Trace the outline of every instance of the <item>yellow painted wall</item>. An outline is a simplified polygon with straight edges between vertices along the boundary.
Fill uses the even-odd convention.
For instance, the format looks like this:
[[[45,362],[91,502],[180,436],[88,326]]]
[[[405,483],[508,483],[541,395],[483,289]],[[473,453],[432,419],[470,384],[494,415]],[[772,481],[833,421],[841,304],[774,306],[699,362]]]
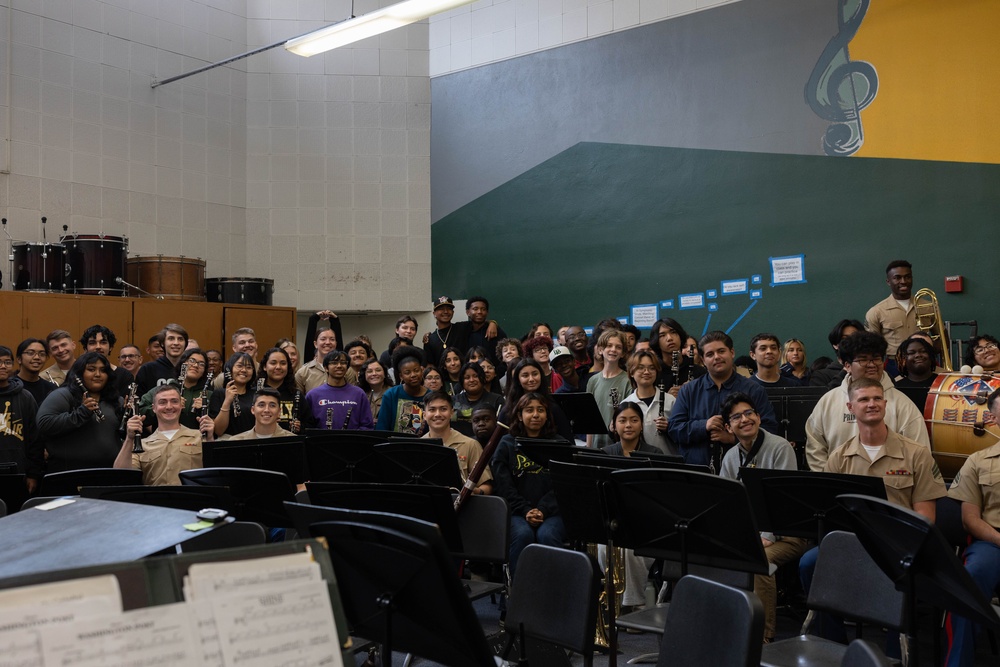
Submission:
[[[1000,3],[996,0],[872,0],[866,17],[850,46],[851,60],[866,60],[876,68],[879,82],[877,97],[862,114],[866,142],[855,156],[991,163],[1000,163],[1000,37],[996,34],[1000,23]]]

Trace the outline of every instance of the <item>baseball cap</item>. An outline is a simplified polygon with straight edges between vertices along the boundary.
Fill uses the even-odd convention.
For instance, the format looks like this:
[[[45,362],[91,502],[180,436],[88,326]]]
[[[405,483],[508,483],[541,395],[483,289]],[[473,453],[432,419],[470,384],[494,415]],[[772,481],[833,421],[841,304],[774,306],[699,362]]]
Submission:
[[[552,363],[559,357],[563,356],[567,356],[572,357],[572,354],[568,348],[564,346],[557,346],[550,352],[549,359],[550,363]]]
[[[433,301],[433,309],[435,312],[438,308],[445,307],[449,307],[454,308],[454,303],[449,297],[445,296],[441,296]]]

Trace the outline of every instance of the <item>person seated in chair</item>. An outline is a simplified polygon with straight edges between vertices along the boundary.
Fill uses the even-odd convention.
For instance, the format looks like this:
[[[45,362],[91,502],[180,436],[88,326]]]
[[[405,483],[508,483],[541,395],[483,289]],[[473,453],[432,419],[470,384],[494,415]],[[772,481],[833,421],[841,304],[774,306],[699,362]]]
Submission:
[[[277,389],[265,386],[257,390],[253,398],[253,403],[251,410],[256,423],[252,429],[238,434],[230,438],[230,440],[245,440],[262,439],[274,437],[293,437],[294,433],[279,426],[278,421],[281,415],[280,400],[281,396]]]
[[[430,431],[423,438],[440,438],[444,445],[456,451],[463,484],[467,481],[477,465],[484,449],[477,441],[466,436],[452,427],[452,422],[454,411],[452,398],[443,389],[429,393],[424,400],[424,417]],[[489,495],[492,490],[492,476],[487,466],[482,472],[473,490],[473,495]]]

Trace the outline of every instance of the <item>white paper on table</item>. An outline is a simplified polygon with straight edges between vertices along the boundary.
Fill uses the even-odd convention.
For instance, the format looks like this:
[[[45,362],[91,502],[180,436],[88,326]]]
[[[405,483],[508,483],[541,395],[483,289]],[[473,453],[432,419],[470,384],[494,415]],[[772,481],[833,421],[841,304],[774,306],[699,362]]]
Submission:
[[[50,601],[33,604],[23,604],[19,606],[8,606],[0,609],[0,667],[39,667],[43,666],[42,647],[42,635],[53,632],[54,626],[70,624],[79,619],[119,614],[121,610],[121,602],[109,596],[94,596],[81,599],[72,599],[55,604]]]
[[[69,667],[161,667],[165,665],[200,666],[201,661],[188,607],[181,603],[132,610],[121,615],[79,620],[71,624],[55,626],[41,635],[44,664]]]
[[[323,581],[319,565],[312,558],[311,551],[265,558],[211,563],[195,563],[190,566],[184,584],[185,599],[190,600],[210,599],[217,595],[224,595],[241,592],[260,587],[268,587],[276,585],[286,587],[305,582],[319,583]]]
[[[226,665],[238,665],[242,667],[279,667],[288,666],[305,667],[318,666],[343,667],[341,645],[334,620],[326,582],[319,584],[301,583],[276,589],[213,599],[218,635]]]
[[[120,587],[117,577],[110,574],[8,589],[0,591],[0,609],[30,605],[58,604],[91,598],[102,598],[114,602],[117,607],[105,613],[122,612]]]

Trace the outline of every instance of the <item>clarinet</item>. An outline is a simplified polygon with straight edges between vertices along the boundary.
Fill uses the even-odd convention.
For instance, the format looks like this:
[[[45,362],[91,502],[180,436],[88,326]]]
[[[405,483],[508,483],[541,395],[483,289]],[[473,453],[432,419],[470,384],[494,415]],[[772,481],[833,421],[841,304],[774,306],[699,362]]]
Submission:
[[[105,416],[101,410],[99,404],[99,397],[98,400],[98,406],[94,412],[94,416],[98,423],[103,423],[105,420]],[[75,380],[77,384],[83,391],[83,397],[86,398],[88,397],[88,392],[83,382],[79,376],[75,376]]]
[[[259,378],[257,382],[256,390],[257,392],[261,391],[264,387],[265,383],[265,378]]]
[[[680,377],[681,356],[680,352],[676,350],[672,352],[672,358],[671,371],[673,384],[678,386],[681,384]]]
[[[294,433],[299,433],[299,427],[295,425],[297,424],[301,397],[301,391],[296,389],[292,410],[292,420],[290,426],[290,430]]]
[[[180,365],[178,379],[178,385],[183,388],[187,373],[188,365],[189,363],[185,362]]]
[[[663,418],[665,411],[665,402],[666,390],[665,383],[661,381],[657,387],[660,391],[658,413],[659,418]],[[658,434],[664,433],[658,429]],[[676,352],[673,354],[677,354]]]
[[[130,383],[128,397],[126,403],[126,410],[125,414],[126,424],[128,419],[137,415],[136,402],[138,387],[137,382]],[[145,452],[142,446],[141,430],[133,434],[133,448],[132,453],[137,454]],[[126,436],[127,434],[127,425],[126,427]]]
[[[333,424],[333,407],[328,407],[326,413],[326,430],[332,430]]]
[[[353,410],[353,406],[349,406],[346,417],[341,430],[347,430],[349,425],[350,420]]]
[[[241,410],[239,402],[239,396],[238,394],[232,403],[231,408],[233,416],[239,418],[241,415]],[[226,385],[234,381],[230,369],[226,368],[224,370],[224,377]]]
[[[200,396],[202,405],[201,408],[201,417],[208,416],[209,412],[208,397],[208,392],[211,385],[214,373],[210,369],[206,375],[202,391]],[[203,442],[208,439],[208,433],[205,431],[201,432]]]

